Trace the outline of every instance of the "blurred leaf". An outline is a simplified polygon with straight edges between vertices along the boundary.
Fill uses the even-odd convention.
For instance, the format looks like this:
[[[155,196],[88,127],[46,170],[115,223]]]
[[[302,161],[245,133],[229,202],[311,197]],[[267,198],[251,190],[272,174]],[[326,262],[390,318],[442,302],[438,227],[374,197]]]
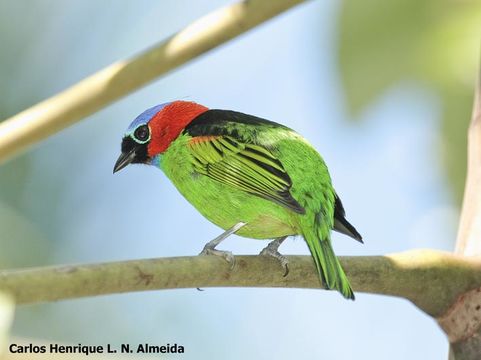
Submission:
[[[459,1],[451,0],[392,0],[388,2],[380,0],[344,0],[340,20],[340,37],[339,58],[342,81],[348,106],[353,114],[357,115],[371,102],[388,88],[403,80],[413,80],[431,88],[438,94],[442,102],[442,155],[458,204],[462,198],[466,165],[466,132],[470,117],[473,90],[481,40],[481,2],[472,0]]]
[[[0,166],[0,190],[0,200],[14,206],[16,206],[23,195],[23,190],[30,171],[30,156],[22,156],[12,161]]]
[[[24,154],[0,166],[0,226],[2,230],[0,245],[3,249],[0,255],[0,268],[36,265],[47,262],[54,252],[55,241],[59,239],[61,217],[58,208],[68,182],[58,174],[66,174],[65,170],[59,166],[60,161],[42,162],[42,145],[34,151]],[[0,90],[2,94],[0,98],[0,120],[11,116],[47,96],[45,88],[59,80],[54,76],[49,83],[36,81],[49,58],[44,54],[38,55],[38,48],[43,43],[51,23],[50,19],[55,17],[57,11],[64,5],[57,0],[46,0],[42,3],[25,0],[0,2],[0,41],[3,50],[0,56]],[[43,49],[49,55],[53,47],[49,50]],[[39,29],[39,23],[45,24]],[[35,75],[28,76],[29,71]]]
[[[2,230],[2,235],[0,238],[0,245],[3,250],[0,254],[0,268],[5,268],[35,266],[40,262],[45,261],[51,251],[48,241],[39,227],[34,225],[31,220],[25,217],[21,212],[5,203],[0,202],[0,227]]]

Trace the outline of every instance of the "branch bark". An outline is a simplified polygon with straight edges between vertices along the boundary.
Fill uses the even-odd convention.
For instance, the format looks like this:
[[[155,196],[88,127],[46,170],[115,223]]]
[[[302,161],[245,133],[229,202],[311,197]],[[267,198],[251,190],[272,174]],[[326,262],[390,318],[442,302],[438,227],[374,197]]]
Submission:
[[[480,66],[476,83],[472,116],[468,134],[468,165],[463,203],[455,251],[456,254],[468,256],[481,256],[481,68]],[[457,360],[479,359],[481,352],[481,291],[469,291],[459,296],[453,304],[438,321],[448,336],[450,343],[450,359]]]
[[[112,102],[141,87],[154,79],[216,47],[302,2],[304,0],[278,0],[274,1],[256,0],[245,0],[218,10],[196,21],[175,35],[150,49],[133,57],[129,60],[117,62],[83,80],[70,88],[0,123],[0,163],[4,162],[38,142],[105,107]]]
[[[275,287],[298,288],[321,288],[311,256],[288,256],[290,267],[289,275],[285,278],[278,263],[273,259],[257,256],[237,256],[235,268],[231,270],[229,265],[220,258],[209,256],[190,257],[163,258],[85,265],[73,265],[15,270],[7,270],[0,272],[0,291],[10,292],[19,304],[27,304],[117,293],[163,289],[207,287]],[[444,313],[459,295],[481,287],[481,259],[460,257],[450,253],[427,250],[417,250],[384,256],[341,257],[341,261],[355,291],[396,296],[406,298],[430,315],[436,317]]]

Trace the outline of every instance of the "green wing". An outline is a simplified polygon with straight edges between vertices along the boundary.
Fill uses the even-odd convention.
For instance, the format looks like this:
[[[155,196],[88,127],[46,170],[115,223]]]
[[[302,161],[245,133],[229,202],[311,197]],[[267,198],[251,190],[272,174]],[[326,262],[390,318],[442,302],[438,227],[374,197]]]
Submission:
[[[193,157],[193,164],[196,171],[215,180],[243,191],[277,203],[300,214],[305,214],[305,209],[290,195],[291,180],[281,163],[269,150],[259,145],[241,142],[233,137],[222,136],[201,136],[192,138],[189,143],[189,148]]]

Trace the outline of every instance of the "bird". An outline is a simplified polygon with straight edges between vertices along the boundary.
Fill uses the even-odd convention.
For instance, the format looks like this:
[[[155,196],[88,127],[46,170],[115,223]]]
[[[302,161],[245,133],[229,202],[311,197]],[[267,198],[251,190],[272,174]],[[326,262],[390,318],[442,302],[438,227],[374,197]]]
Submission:
[[[328,169],[322,157],[306,139],[289,127],[262,118],[231,110],[211,109],[192,101],[177,100],[155,106],[144,111],[133,120],[122,138],[120,155],[114,166],[114,174],[130,164],[145,164],[160,168],[181,194],[206,218],[224,230],[222,234],[206,244],[199,255],[218,255],[234,265],[235,259],[231,252],[216,249],[217,245],[232,234],[255,239],[273,239],[259,254],[275,258],[284,270],[284,276],[289,275],[288,259],[278,251],[279,247],[287,237],[299,235],[303,237],[313,259],[321,285],[326,289],[337,290],[347,299],[355,299],[351,285],[338,259],[334,253],[331,242],[331,230],[337,231],[363,243],[362,236],[346,219],[344,207],[332,184]]]

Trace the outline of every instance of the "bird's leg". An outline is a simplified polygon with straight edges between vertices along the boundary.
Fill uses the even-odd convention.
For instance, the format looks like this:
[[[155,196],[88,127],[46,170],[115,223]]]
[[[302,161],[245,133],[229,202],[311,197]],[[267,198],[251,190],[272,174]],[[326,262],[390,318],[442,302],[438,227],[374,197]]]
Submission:
[[[260,253],[260,255],[265,256],[269,256],[273,257],[279,261],[281,265],[284,270],[284,275],[282,276],[286,277],[287,276],[289,272],[288,261],[286,257],[279,253],[278,248],[287,237],[286,235],[285,237],[281,237],[274,240],[267,245]]]
[[[233,268],[235,264],[235,259],[231,251],[224,251],[215,249],[215,247],[228,237],[239,230],[241,228],[247,224],[243,222],[239,222],[211,241],[206,244],[203,249],[199,255],[211,255],[220,256],[224,258],[228,262],[231,264],[231,268]]]

